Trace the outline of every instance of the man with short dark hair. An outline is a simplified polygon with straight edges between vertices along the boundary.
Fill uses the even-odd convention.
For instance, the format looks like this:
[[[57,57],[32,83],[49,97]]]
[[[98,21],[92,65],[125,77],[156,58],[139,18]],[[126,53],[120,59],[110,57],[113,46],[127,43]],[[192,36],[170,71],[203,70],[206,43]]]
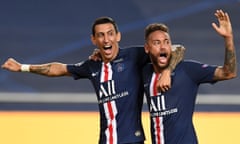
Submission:
[[[151,130],[152,144],[196,144],[198,143],[192,120],[198,88],[200,84],[207,83],[214,83],[218,81],[227,80],[237,77],[237,63],[232,30],[230,19],[227,13],[221,10],[217,10],[215,14],[219,23],[219,27],[216,23],[211,24],[218,34],[224,38],[225,44],[225,58],[223,66],[213,66],[195,61],[183,61],[178,64],[177,65],[171,76],[172,82],[171,89],[166,92],[159,92],[156,88],[156,84],[164,69],[168,66],[171,56],[171,40],[168,28],[166,25],[158,23],[154,23],[147,26],[145,30],[145,50],[148,54],[151,60],[152,64],[148,64],[144,69],[143,73],[144,87],[147,99],[147,101],[150,113],[151,125]]]

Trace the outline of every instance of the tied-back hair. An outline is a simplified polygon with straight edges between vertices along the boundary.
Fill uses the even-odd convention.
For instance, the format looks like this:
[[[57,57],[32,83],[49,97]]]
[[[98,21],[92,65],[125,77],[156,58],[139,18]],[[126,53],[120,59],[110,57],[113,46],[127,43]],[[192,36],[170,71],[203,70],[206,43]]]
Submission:
[[[110,23],[114,26],[115,32],[118,33],[119,31],[118,27],[116,23],[111,17],[103,16],[104,17],[100,17],[95,20],[92,26],[92,35],[95,35],[95,29],[96,25]]]
[[[169,33],[169,29],[165,24],[159,23],[151,23],[153,24],[149,24],[145,29],[145,39],[146,41],[151,33],[159,30],[164,32]]]

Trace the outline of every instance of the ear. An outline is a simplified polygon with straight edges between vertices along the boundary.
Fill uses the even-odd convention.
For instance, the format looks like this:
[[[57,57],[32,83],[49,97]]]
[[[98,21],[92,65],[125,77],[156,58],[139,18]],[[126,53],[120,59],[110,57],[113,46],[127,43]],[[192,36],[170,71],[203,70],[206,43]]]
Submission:
[[[120,42],[121,38],[121,33],[119,31],[117,34],[117,42]]]
[[[94,36],[92,34],[91,36],[91,40],[94,45],[96,45],[96,41]]]
[[[149,51],[149,47],[147,43],[145,43],[144,46],[145,51],[148,55]]]

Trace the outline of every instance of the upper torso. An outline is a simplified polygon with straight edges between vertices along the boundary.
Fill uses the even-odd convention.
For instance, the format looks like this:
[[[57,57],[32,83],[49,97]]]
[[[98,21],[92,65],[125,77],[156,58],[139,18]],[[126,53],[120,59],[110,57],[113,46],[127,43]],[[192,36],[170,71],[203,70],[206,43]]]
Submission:
[[[203,83],[213,82],[212,78],[216,67],[213,67],[198,63],[194,62],[185,62],[180,62],[171,76],[172,84],[171,89],[164,93],[158,93],[154,87],[154,83],[157,79],[157,74],[153,72],[152,65],[148,65],[144,70],[143,74],[144,80],[144,87],[150,112],[151,120],[151,125],[152,143],[157,144],[158,142],[169,144],[197,144],[197,139],[192,121],[192,117],[194,109],[195,101],[199,85]]]
[[[116,59],[109,63],[105,64],[102,62],[96,62],[88,60],[80,64],[70,66],[69,64],[67,69],[71,72],[75,79],[84,78],[90,79],[95,89],[99,106],[101,123],[100,126],[100,138],[99,143],[107,143],[107,141],[113,141],[113,143],[127,143],[140,141],[144,141],[144,134],[141,122],[141,113],[143,97],[143,86],[140,73],[142,69],[144,63],[146,63],[146,55],[145,55],[142,47],[140,48],[120,49],[119,53]]]

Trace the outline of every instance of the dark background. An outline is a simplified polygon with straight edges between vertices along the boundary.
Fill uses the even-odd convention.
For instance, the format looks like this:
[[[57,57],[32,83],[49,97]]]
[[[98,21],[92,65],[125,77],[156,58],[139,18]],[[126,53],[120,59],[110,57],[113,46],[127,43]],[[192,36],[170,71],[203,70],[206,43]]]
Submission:
[[[179,43],[184,45],[187,50],[185,56],[186,59],[194,59],[205,63],[217,65],[223,65],[224,57],[224,47],[223,38],[218,35],[211,26],[211,22],[217,22],[214,13],[216,9],[222,9],[228,12],[231,18],[235,39],[235,44],[238,57],[239,57],[240,29],[240,2],[237,0],[195,0],[189,1],[167,0],[123,0],[119,1],[109,0],[89,0],[85,1],[75,0],[10,0],[6,1],[0,0],[0,63],[2,64],[7,58],[12,57],[22,63],[38,64],[55,61],[66,63],[76,63],[86,59],[92,52],[94,48],[90,40],[91,28],[92,23],[98,16],[109,16],[114,18],[119,26],[122,36],[121,46],[143,44],[144,27],[151,22],[163,22],[169,26],[173,43]],[[15,73],[0,69],[0,92],[68,92],[93,92],[93,88],[89,80],[80,80],[76,81],[68,77],[52,78],[26,73]],[[208,84],[200,86],[199,94],[240,94],[239,86],[240,84],[239,78],[231,80],[217,83],[213,86]]]

